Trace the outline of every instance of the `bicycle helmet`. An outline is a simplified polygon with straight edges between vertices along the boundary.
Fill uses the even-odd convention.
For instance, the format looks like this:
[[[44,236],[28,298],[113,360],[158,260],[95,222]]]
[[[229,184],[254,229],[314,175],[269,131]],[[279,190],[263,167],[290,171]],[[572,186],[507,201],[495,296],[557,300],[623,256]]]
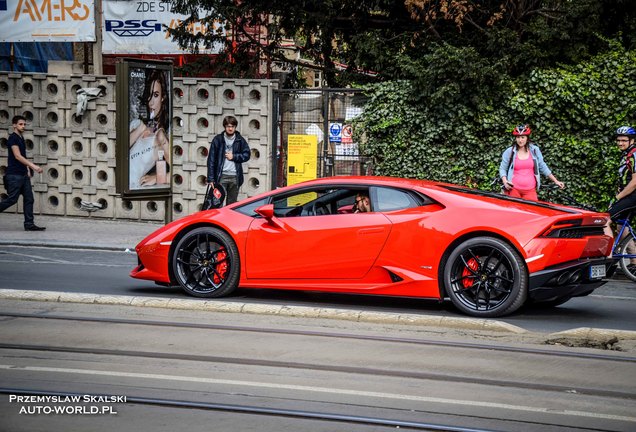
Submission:
[[[625,136],[632,137],[636,136],[636,131],[633,127],[629,126],[622,126],[617,129],[615,133],[616,136]]]
[[[531,129],[529,125],[527,124],[522,124],[514,128],[513,133],[512,131],[513,136],[529,136],[531,133]]]

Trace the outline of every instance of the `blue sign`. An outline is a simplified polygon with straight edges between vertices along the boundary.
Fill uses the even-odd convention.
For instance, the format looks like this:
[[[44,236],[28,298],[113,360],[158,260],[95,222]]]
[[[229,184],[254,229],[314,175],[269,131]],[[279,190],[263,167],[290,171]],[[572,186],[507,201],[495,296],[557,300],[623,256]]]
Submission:
[[[329,128],[329,141],[332,142],[341,142],[342,138],[342,125],[339,123],[331,123],[330,127]]]

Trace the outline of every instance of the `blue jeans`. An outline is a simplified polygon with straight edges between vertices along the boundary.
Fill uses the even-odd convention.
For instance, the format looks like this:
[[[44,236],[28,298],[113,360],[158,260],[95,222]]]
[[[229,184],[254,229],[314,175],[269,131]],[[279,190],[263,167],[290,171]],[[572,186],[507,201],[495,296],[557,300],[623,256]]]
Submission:
[[[28,175],[5,175],[6,180],[5,187],[8,193],[8,197],[0,202],[0,212],[2,212],[13,205],[17,203],[19,196],[23,195],[24,219],[24,228],[34,226],[34,219],[33,210],[34,198],[30,178]]]

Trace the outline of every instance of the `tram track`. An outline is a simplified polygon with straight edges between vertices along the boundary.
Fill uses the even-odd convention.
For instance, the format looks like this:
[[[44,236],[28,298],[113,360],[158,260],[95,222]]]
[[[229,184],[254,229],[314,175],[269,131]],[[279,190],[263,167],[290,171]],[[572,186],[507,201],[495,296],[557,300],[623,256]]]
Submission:
[[[0,339],[0,375],[8,379],[0,394],[65,394],[57,390],[113,392],[120,389],[139,410],[161,408],[180,409],[184,416],[215,412],[222,416],[239,416],[239,421],[289,418],[293,423],[310,421],[333,430],[421,430],[442,431],[539,430],[562,431],[585,430],[631,430],[624,425],[636,424],[628,409],[636,399],[632,387],[615,378],[617,373],[629,377],[636,359],[623,352],[593,352],[588,349],[511,345],[475,341],[420,338],[418,334],[403,335],[368,331],[358,335],[345,328],[281,328],[267,320],[232,323],[197,322],[195,317],[95,317],[42,310],[36,313],[0,311],[0,324],[4,324],[6,337]],[[568,374],[568,368],[578,368],[592,378],[580,380]],[[614,377],[608,381],[596,376],[596,371],[613,371]],[[599,404],[600,411],[589,411],[589,404]]]
[[[179,322],[170,322],[154,320],[145,320],[93,317],[78,317],[52,314],[48,315],[5,312],[0,312],[0,317],[51,320],[131,325],[210,330],[240,332],[287,335],[327,338],[335,338],[404,344],[408,344],[477,350],[496,351],[546,356],[561,357],[619,362],[636,363],[636,357],[623,355],[575,351],[561,351],[531,347],[519,347],[507,345],[485,344],[467,342],[445,341],[372,335],[365,335],[337,332],[325,332],[319,331],[240,326]]]
[[[333,423],[388,427],[392,429],[451,432],[495,432],[496,429],[487,429],[475,427],[466,427],[422,421],[403,420],[378,416],[350,415],[333,412],[289,409],[270,406],[259,406],[240,404],[228,404],[176,399],[143,397],[137,396],[125,396],[126,404],[132,404],[165,407],[195,410],[218,411],[249,415],[255,415],[291,418]],[[0,387],[0,394],[9,395],[38,396],[53,396],[62,398],[83,397],[88,395],[72,392],[39,390],[19,388],[6,388]],[[541,427],[558,426],[566,429],[570,428],[552,423],[537,421],[522,421],[521,423],[531,426]],[[610,432],[611,429],[576,427],[580,431],[588,430],[602,432]],[[420,415],[432,414],[421,410]],[[94,397],[107,396],[102,394],[93,394]],[[506,423],[508,419],[497,419]]]
[[[632,400],[636,400],[636,395],[628,392],[581,386],[559,385],[542,382],[532,382],[515,379],[502,379],[465,374],[447,373],[397,368],[372,367],[297,361],[288,361],[239,356],[202,354],[153,350],[121,349],[44,344],[10,343],[0,343],[0,350],[14,350],[35,353],[67,353],[83,355],[124,357],[167,360],[175,362],[198,362],[212,364],[229,364],[260,368],[263,367],[354,375],[479,385],[560,393],[574,391],[579,394],[583,395]],[[483,344],[371,335],[357,335],[348,333],[238,326],[146,320],[108,318],[76,317],[61,315],[36,315],[0,312],[0,318],[50,320],[119,325],[146,326],[166,328],[168,327],[262,334],[289,335],[307,337],[335,339],[351,339],[382,343],[419,345],[493,352],[502,351],[520,354],[574,358],[591,361],[635,363],[636,358],[585,352],[560,351],[527,347],[513,347],[502,345]]]

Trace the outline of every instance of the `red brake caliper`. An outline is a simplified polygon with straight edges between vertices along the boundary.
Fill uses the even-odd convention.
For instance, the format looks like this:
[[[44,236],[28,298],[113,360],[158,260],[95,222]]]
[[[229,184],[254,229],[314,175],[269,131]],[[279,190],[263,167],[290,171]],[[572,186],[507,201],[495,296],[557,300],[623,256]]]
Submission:
[[[462,273],[462,283],[464,288],[467,289],[472,287],[474,283],[474,278],[470,278],[471,274],[472,276],[478,270],[479,264],[475,258],[471,258],[467,263],[467,265],[464,269]]]
[[[225,260],[227,256],[227,252],[224,250],[222,250],[216,254],[217,261],[223,261],[216,265],[216,272],[213,278],[214,283],[217,284],[221,282],[221,279],[225,279],[226,273],[227,273],[228,265],[227,260]]]

